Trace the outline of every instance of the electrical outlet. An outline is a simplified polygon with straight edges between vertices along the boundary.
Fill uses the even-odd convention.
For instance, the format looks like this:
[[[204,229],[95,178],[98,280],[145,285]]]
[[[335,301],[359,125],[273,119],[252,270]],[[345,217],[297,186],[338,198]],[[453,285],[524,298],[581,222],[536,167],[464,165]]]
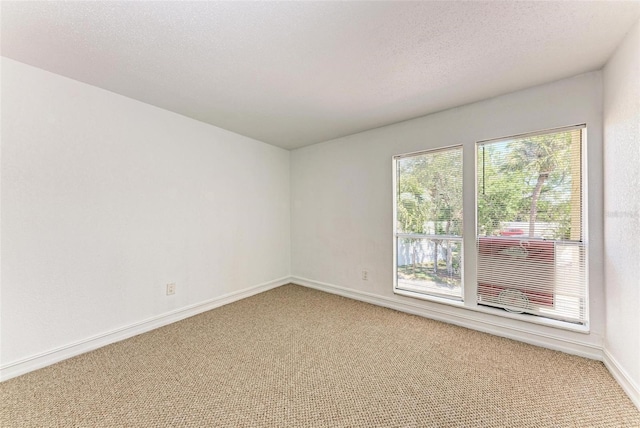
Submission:
[[[176,285],[175,283],[171,283],[166,285],[166,295],[174,295],[176,290]]]
[[[366,281],[367,279],[368,281],[368,272],[367,270],[363,270],[362,273],[362,280]]]

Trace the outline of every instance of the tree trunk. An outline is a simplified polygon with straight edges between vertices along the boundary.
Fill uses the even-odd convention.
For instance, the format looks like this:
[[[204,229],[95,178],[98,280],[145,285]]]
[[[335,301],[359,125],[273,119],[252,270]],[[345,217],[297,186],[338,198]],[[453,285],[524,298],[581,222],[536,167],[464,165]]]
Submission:
[[[438,241],[434,240],[434,273],[437,274],[438,272]]]
[[[537,205],[542,189],[544,183],[548,177],[549,173],[540,173],[538,177],[537,183],[532,195],[531,207],[530,210],[529,233],[529,237],[532,238],[534,237],[535,229],[535,224],[537,216]]]
[[[447,253],[446,261],[447,273],[448,275],[452,275],[453,268],[452,263],[452,255],[451,242],[449,239],[448,244],[448,245],[446,249],[446,255]],[[448,219],[446,223],[445,234],[449,236],[450,230],[450,222]]]
[[[417,269],[417,262],[416,245],[417,241],[415,239],[412,243],[411,248],[412,246],[413,260],[413,271],[415,275],[415,273]]]

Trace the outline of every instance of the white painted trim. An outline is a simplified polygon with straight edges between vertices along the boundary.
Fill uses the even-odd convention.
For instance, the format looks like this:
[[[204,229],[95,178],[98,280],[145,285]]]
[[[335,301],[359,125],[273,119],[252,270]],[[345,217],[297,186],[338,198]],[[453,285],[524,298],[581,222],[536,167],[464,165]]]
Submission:
[[[602,347],[584,342],[516,326],[509,325],[507,320],[492,320],[481,318],[480,314],[474,311],[455,312],[453,307],[449,308],[442,305],[426,307],[421,304],[413,303],[334,285],[292,275],[291,282],[296,284],[353,299],[428,318],[519,341],[588,358],[602,361]]]
[[[498,316],[504,319],[511,319],[553,328],[565,330],[583,334],[590,334],[589,324],[584,325],[574,324],[559,320],[540,317],[532,317],[526,314],[512,313],[503,310],[498,307],[475,305],[467,305],[461,300],[453,296],[420,293],[402,289],[396,287],[394,294],[447,305],[489,315]]]
[[[299,285],[388,308],[449,323],[532,344],[603,361],[609,371],[635,405],[640,409],[640,389],[606,348],[602,349],[594,345],[582,343],[484,320],[474,319],[473,315],[462,316],[443,309],[425,308],[420,305],[415,304],[300,277],[284,277],[188,306],[101,334],[20,360],[0,366],[0,382],[7,380],[93,350],[178,321],[292,282]]]
[[[603,362],[613,377],[618,383],[636,407],[640,410],[640,386],[638,386],[608,350],[604,346],[603,353]]]
[[[230,293],[168,312],[154,317],[103,333],[32,356],[0,366],[0,382],[50,365],[61,361],[96,349],[155,329],[207,311],[278,287],[291,282],[291,277],[287,276]]]

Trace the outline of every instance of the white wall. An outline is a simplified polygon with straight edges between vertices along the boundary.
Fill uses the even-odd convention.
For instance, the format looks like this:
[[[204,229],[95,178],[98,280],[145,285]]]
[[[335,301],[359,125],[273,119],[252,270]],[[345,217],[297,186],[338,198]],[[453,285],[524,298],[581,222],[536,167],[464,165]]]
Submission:
[[[6,366],[183,308],[288,276],[290,260],[289,152],[215,127],[5,58],[2,59],[2,77],[1,250],[1,365]],[[165,283],[175,282],[178,290],[174,296],[165,296]]]
[[[593,72],[488,100],[292,151],[291,159],[292,219],[292,274],[296,282],[475,328],[596,358],[600,357],[604,331],[603,242],[602,129],[602,77],[600,72]],[[586,123],[588,130],[588,219],[590,298],[590,334],[526,323],[480,312],[393,295],[392,155],[458,144],[464,144],[465,220],[465,281],[470,284],[475,282],[474,231],[475,141],[582,123]],[[363,268],[370,272],[367,282],[360,279]]]
[[[640,21],[627,36],[607,65],[604,70],[604,125],[605,221],[606,350],[623,376],[628,379],[627,391],[633,397],[629,389],[634,389],[636,406],[640,407],[640,274],[638,270],[640,266]]]
[[[640,286],[635,269],[640,263],[637,244],[640,240],[640,104],[640,31],[637,25],[604,70],[605,182],[603,187],[602,150],[602,74],[595,72],[301,149],[290,153],[227,131],[7,59],[2,58],[1,258],[0,368],[199,303],[287,277],[290,267],[298,282],[477,328],[535,343],[593,356],[604,343],[620,379],[637,392],[640,379]],[[473,207],[473,153],[474,141],[586,122],[589,130],[588,152],[591,333],[586,335],[394,295],[392,291],[391,157],[395,154],[455,144],[465,145],[465,208]],[[177,283],[177,295],[166,297],[163,288],[168,281]],[[474,259],[466,257],[467,281],[473,281]],[[465,229],[473,231],[473,216],[466,216]],[[473,244],[473,234],[465,235],[466,248]],[[369,270],[368,282],[360,279],[362,269]]]

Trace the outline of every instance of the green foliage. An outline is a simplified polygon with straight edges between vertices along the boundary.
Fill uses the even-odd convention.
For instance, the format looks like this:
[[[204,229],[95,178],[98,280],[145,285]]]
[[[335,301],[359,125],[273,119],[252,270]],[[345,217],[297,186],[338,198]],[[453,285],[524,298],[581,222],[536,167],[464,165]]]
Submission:
[[[443,151],[402,159],[398,162],[399,180],[397,212],[399,231],[409,233],[452,234],[460,235],[462,230],[462,159],[459,151]]]
[[[541,235],[541,223],[547,224],[542,236],[555,239],[570,239],[573,227],[579,226],[580,218],[572,218],[571,204],[576,203],[572,180],[580,180],[579,176],[571,177],[579,171],[572,170],[571,162],[579,163],[580,159],[571,158],[579,153],[579,140],[574,141],[576,131],[548,134],[483,145],[479,147],[477,159],[478,183],[477,205],[478,234],[483,235],[499,235],[504,229],[506,223],[528,223],[521,233],[533,237]],[[432,235],[427,242],[424,238],[403,238],[403,258],[411,265],[410,269],[432,269],[433,275],[441,275],[444,267],[449,275],[459,272],[460,259],[456,254],[456,248],[436,235],[462,236],[462,158],[460,150],[444,150],[400,159],[397,163],[397,230],[402,233]],[[431,261],[425,265],[425,258]]]
[[[552,238],[557,239],[566,239],[570,236],[571,226],[570,208],[571,202],[571,154],[572,132],[558,133],[535,136],[498,143],[484,145],[479,148],[478,157],[478,227],[480,235],[496,235],[501,228],[501,222],[529,222],[529,230],[523,231],[534,237],[536,222],[556,223]]]
[[[402,159],[398,161],[397,217],[398,232],[435,235],[462,235],[462,158],[461,151],[456,149],[434,152]],[[434,274],[438,274],[438,254],[444,253],[444,267],[449,273],[455,270],[453,252],[449,245],[443,246],[442,239],[432,239],[430,243],[434,261],[433,268]],[[419,238],[405,239],[413,261],[413,269],[417,269],[418,265],[417,259],[424,249]]]
[[[522,203],[525,190],[522,185],[524,181],[524,176],[518,173],[515,177],[497,170],[494,164],[497,157],[495,147],[481,147],[478,158],[478,169],[479,174],[478,181],[478,227],[481,234],[486,235],[496,235],[501,226],[501,220],[505,218],[514,219],[511,221],[522,221]]]

